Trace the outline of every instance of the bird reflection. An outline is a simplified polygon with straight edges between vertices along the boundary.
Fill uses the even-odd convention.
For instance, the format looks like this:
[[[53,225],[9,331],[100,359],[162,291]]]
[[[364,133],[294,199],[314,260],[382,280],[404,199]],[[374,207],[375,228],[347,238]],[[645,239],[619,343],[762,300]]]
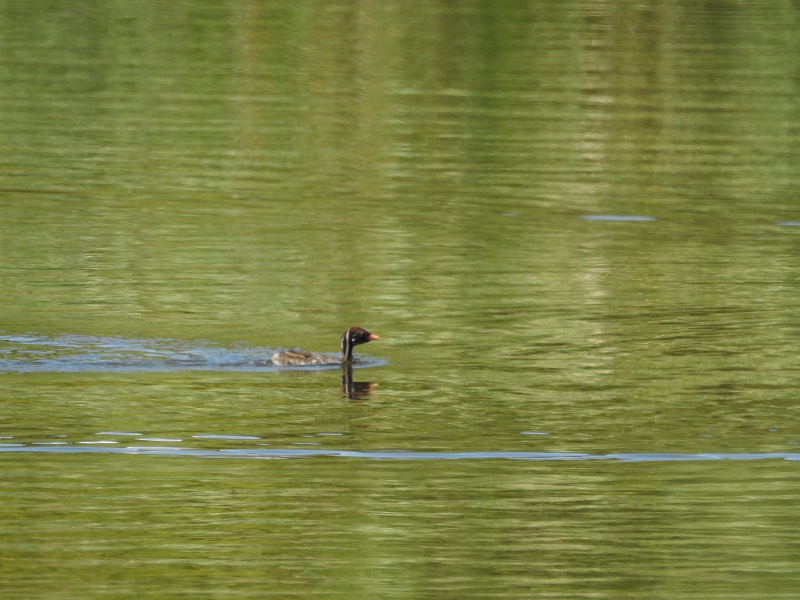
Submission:
[[[353,375],[352,364],[348,362],[342,364],[342,390],[344,396],[353,399],[361,398],[372,393],[373,390],[378,387],[378,383],[374,382],[353,381]]]

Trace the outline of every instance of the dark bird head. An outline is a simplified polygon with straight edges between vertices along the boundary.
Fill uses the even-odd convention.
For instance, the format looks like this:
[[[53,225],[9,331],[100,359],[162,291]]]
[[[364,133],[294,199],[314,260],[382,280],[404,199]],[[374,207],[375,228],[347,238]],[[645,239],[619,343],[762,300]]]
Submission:
[[[372,340],[380,339],[378,335],[373,334],[367,330],[360,327],[350,327],[343,335],[341,341],[341,347],[343,359],[345,361],[352,361],[352,356],[353,348],[357,345],[366,343]]]

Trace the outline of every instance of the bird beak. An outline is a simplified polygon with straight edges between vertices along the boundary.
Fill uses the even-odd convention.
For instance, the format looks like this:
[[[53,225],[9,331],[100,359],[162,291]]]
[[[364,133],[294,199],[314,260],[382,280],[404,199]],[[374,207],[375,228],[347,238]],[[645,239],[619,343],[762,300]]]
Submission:
[[[371,341],[372,340],[377,340],[381,338],[378,335],[370,333],[369,338],[367,338]]]

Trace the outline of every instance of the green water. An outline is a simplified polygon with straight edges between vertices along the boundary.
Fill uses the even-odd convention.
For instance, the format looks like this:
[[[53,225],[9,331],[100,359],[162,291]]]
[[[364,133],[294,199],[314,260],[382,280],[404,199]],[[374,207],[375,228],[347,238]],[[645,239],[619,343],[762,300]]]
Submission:
[[[71,373],[8,367],[1,375],[0,575],[4,598],[557,598],[794,598],[800,585],[798,509],[800,298],[800,178],[798,10],[793,4],[552,2],[54,2],[0,2],[0,364],[28,364],[40,351],[67,363],[85,340],[141,340],[177,359],[186,349],[216,347],[253,354],[282,346],[334,352],[346,326],[365,325],[382,338],[358,349],[386,364],[354,371],[363,393],[344,395],[339,370],[175,370],[144,372],[82,367]],[[375,459],[386,451],[424,454],[425,459]],[[650,217],[642,221],[590,220],[587,214]],[[490,458],[542,452],[542,461]],[[606,458],[616,452],[646,459],[631,462]]]

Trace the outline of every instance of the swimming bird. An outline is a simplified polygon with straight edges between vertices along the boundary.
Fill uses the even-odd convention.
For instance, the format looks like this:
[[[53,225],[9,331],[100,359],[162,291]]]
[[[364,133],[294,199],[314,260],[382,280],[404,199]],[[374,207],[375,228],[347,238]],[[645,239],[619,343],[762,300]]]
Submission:
[[[357,345],[366,343],[370,341],[380,339],[378,336],[360,327],[351,327],[342,334],[341,343],[341,359],[330,354],[307,352],[299,350],[282,350],[274,353],[271,357],[271,361],[277,366],[304,366],[348,363],[353,360],[353,348]]]

